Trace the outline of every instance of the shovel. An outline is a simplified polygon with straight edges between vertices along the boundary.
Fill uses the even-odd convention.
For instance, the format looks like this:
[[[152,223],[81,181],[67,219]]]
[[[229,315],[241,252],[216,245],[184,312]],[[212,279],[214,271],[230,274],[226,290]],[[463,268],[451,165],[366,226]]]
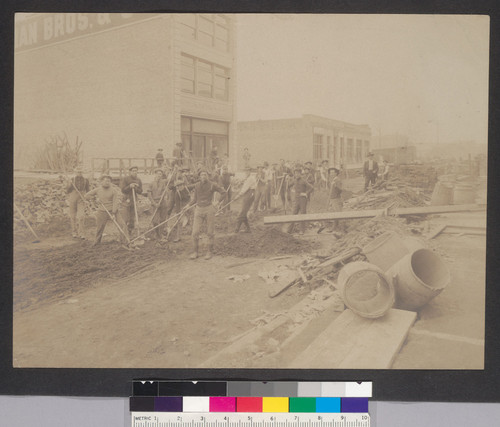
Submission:
[[[15,203],[14,205],[16,210],[22,219],[25,224],[31,232],[35,237],[35,240],[32,241],[32,243],[39,243],[40,241],[39,237],[37,235],[25,217],[20,209]]]
[[[220,207],[218,209],[215,214],[215,216],[217,216],[222,212],[225,207],[242,197],[242,195],[239,195],[232,200]]]
[[[157,228],[165,224],[174,218],[186,212],[192,208],[196,206],[196,204],[194,204],[190,206],[187,206],[180,212],[174,215],[162,222],[151,228],[144,233],[137,237],[131,240],[132,243],[145,236],[146,235]]]
[[[105,206],[102,201],[98,200],[100,204],[104,209],[117,228],[120,233],[126,238],[128,246],[129,245],[131,244],[131,240],[129,238],[124,232],[113,216]]]
[[[293,229],[294,223],[286,223],[282,225],[281,230],[284,233],[291,233]],[[285,187],[285,192],[284,213],[286,216],[288,197],[288,180]]]
[[[137,200],[135,190],[135,188],[132,188],[132,193],[134,206],[135,222],[135,231],[137,235],[136,238],[136,245],[143,245],[145,241],[144,240],[143,238],[139,238],[140,235],[139,222],[137,207]]]

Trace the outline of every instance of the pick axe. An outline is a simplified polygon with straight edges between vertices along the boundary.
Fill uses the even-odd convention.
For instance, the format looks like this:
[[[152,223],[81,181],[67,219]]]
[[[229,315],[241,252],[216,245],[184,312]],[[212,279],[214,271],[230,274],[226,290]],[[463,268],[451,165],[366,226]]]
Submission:
[[[37,235],[31,226],[28,221],[23,214],[19,207],[14,203],[14,206],[16,210],[22,219],[25,224],[31,232],[35,237],[35,240],[32,241],[32,243],[39,243],[40,241],[39,237]]]

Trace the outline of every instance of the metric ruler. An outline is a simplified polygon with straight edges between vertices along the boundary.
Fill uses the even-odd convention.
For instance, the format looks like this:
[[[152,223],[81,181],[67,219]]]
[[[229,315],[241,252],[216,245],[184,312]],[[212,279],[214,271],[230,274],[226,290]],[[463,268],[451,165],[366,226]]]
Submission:
[[[132,412],[132,427],[370,427],[370,418],[368,413],[237,413],[233,412],[223,413],[149,412]]]

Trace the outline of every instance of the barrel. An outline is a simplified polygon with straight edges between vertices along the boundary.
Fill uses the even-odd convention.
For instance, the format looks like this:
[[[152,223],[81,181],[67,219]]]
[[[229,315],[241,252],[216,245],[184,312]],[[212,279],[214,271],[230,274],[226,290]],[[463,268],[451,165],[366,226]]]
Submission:
[[[453,201],[453,184],[449,182],[438,181],[435,186],[433,192],[431,196],[431,205],[436,206],[450,205]]]
[[[363,247],[363,252],[370,263],[375,265],[381,269],[384,273],[386,271],[402,258],[405,254],[409,253],[404,241],[394,232],[386,232],[376,238]]]
[[[475,185],[471,183],[456,183],[453,193],[453,204],[468,204],[475,203],[476,194],[475,193]]]
[[[428,249],[419,249],[414,252],[406,255],[387,272],[387,275],[392,278],[396,296],[395,308],[416,311],[442,292],[442,290],[450,283],[450,273],[448,268],[440,256]]]
[[[395,294],[393,286],[390,280],[379,267],[369,263],[360,261],[356,261],[345,265],[341,270],[338,276],[337,285],[346,306],[350,308],[353,312],[363,317],[370,318],[377,318],[382,316],[393,306],[395,299]]]

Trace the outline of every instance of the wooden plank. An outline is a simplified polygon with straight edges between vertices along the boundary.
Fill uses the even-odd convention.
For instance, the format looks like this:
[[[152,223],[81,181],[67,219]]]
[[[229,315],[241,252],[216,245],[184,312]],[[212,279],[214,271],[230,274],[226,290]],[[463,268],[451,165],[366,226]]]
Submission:
[[[300,273],[296,270],[282,271],[275,284],[270,285],[268,292],[269,297],[273,298],[280,294],[293,285],[300,277]]]
[[[392,309],[380,319],[369,319],[360,317],[347,309],[306,348],[287,368],[330,369],[389,369],[405,340],[408,333],[416,318],[416,312]]]
[[[432,239],[436,237],[444,231],[444,229],[448,226],[445,224],[440,226],[436,229],[436,230],[426,236],[428,240],[429,239]]]
[[[287,215],[268,216],[264,217],[264,224],[273,224],[294,222],[317,221],[333,219],[357,219],[374,217],[383,213],[383,209],[379,209],[375,210],[363,210],[355,211],[333,212],[319,213],[309,214]]]
[[[278,224],[294,222],[322,221],[340,219],[352,219],[369,218],[381,215],[385,213],[386,209],[376,209],[374,210],[367,210],[319,213],[311,214],[288,215],[268,216],[264,217],[264,224]],[[486,209],[486,205],[467,204],[465,205],[427,206],[423,207],[399,208],[390,210],[386,214],[400,216],[411,215],[464,212],[475,211],[482,211]]]

